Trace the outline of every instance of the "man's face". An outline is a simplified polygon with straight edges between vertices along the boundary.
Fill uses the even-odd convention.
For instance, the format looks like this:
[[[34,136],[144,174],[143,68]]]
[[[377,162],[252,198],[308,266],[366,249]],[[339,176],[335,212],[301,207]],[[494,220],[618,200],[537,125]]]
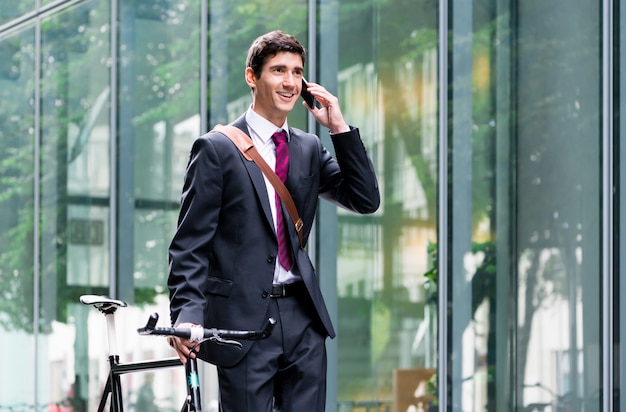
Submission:
[[[300,55],[288,52],[279,52],[278,54],[268,59],[263,66],[260,77],[256,78],[251,68],[246,68],[246,83],[254,89],[253,110],[276,125],[282,126],[288,114],[294,107],[299,98],[302,85],[303,63]]]

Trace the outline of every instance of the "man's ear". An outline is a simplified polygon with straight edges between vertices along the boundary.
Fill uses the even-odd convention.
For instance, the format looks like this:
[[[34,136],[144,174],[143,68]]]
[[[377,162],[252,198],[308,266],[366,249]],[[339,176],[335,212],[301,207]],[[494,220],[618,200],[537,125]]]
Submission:
[[[256,84],[256,78],[253,70],[250,66],[245,69],[245,78],[246,82],[251,89],[254,89]]]

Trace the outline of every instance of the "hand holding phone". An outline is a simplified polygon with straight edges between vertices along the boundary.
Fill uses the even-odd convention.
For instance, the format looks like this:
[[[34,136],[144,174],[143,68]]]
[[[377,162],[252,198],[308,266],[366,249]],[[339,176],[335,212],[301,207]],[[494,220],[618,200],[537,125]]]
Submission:
[[[313,95],[307,90],[307,83],[306,79],[302,76],[302,82],[301,95],[304,100],[311,109],[315,108],[315,99]]]

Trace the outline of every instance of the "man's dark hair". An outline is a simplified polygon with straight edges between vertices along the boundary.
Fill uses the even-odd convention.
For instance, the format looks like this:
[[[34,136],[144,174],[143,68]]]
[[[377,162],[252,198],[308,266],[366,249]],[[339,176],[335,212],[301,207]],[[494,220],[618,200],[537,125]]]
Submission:
[[[304,65],[306,55],[304,47],[300,43],[294,36],[285,33],[279,30],[275,30],[258,37],[252,44],[249,49],[246,63],[246,67],[251,67],[256,78],[260,78],[263,66],[267,60],[280,52],[289,52],[301,55],[303,65]]]

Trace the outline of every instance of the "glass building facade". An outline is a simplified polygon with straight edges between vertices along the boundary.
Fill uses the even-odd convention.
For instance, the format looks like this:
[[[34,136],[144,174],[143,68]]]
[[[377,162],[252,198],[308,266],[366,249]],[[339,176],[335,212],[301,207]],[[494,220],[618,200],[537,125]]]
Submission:
[[[120,360],[130,361],[174,356],[163,339],[137,336],[136,331],[154,311],[168,324],[167,248],[175,227],[184,171],[193,140],[216,124],[231,122],[250,105],[250,93],[243,79],[246,52],[254,37],[277,28],[296,35],[308,49],[306,76],[339,96],[346,120],[359,128],[377,171],[383,202],[372,216],[355,216],[322,202],[309,248],[339,336],[329,342],[328,411],[626,411],[620,355],[626,323],[619,303],[626,287],[620,280],[626,247],[620,239],[626,228],[620,214],[626,145],[621,145],[621,97],[626,95],[621,79],[621,39],[626,7],[618,0],[473,0],[271,0],[0,0],[0,352],[0,411],[94,411],[107,377],[107,337],[103,315],[78,303],[82,294],[105,294],[130,303],[117,314]],[[179,411],[186,392],[182,367],[124,376],[126,410]],[[216,411],[217,385],[214,368],[202,365],[204,407]],[[316,132],[329,148],[330,137],[299,106],[289,118],[290,125]],[[140,403],[145,392],[153,394],[150,407]]]

